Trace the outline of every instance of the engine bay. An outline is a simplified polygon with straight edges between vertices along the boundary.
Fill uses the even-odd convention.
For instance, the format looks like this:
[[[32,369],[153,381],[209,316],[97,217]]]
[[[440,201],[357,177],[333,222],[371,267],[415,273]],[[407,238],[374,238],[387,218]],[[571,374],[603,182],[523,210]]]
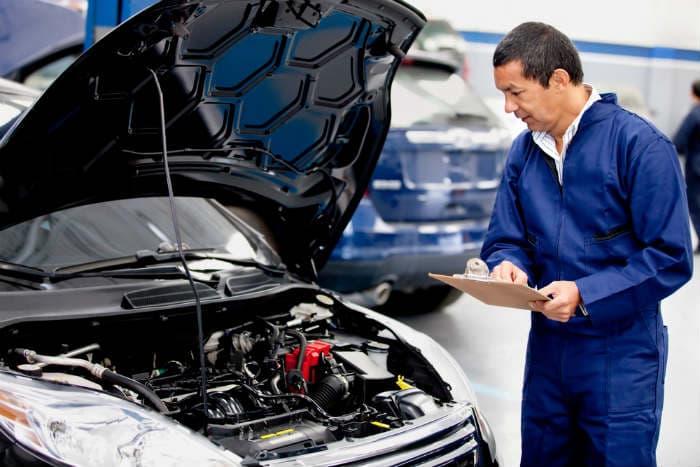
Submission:
[[[125,314],[73,319],[22,322],[0,329],[0,341],[8,343],[3,367],[32,377],[99,390],[154,409],[207,437],[240,456],[259,460],[299,455],[325,449],[336,440],[365,437],[399,428],[415,419],[444,410],[451,397],[449,388],[422,355],[375,319],[347,307],[331,295],[309,287],[291,287],[277,293],[267,293],[254,299],[237,299],[226,302],[204,303],[206,394],[202,390],[202,377],[191,304]]]

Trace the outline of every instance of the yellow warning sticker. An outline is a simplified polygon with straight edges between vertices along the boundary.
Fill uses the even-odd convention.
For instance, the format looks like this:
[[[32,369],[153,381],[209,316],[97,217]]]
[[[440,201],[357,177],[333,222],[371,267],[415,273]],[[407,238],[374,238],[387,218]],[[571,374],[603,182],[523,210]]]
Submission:
[[[381,428],[388,429],[392,428],[390,426],[390,425],[377,421],[372,421],[371,424]]]
[[[295,430],[290,428],[273,433],[271,433],[260,436],[260,439],[268,439],[277,436],[293,433]]]

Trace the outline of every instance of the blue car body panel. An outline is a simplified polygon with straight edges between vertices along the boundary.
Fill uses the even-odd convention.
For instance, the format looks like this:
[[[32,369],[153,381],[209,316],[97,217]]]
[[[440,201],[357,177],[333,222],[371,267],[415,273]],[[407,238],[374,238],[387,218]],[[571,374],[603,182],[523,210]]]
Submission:
[[[107,31],[141,10],[156,2],[153,0],[89,0],[87,18],[85,32],[85,44],[86,48],[90,46]]]
[[[478,256],[494,202],[498,177],[502,170],[503,148],[489,149],[461,149],[450,143],[414,144],[407,139],[407,129],[391,129],[366,194],[320,275],[320,281],[324,286],[348,293],[373,287],[382,282],[390,282],[395,290],[408,290],[436,285],[426,272],[451,274],[464,268],[466,257]],[[445,129],[433,127],[425,130],[440,134]]]
[[[432,272],[449,274],[464,269],[465,259],[472,256],[478,256],[484,234],[488,226],[488,220],[471,221],[440,226],[432,226],[421,229],[413,225],[393,226],[384,222],[377,214],[370,200],[363,199],[320,276],[321,285],[346,293],[367,289],[388,281],[395,290],[409,290],[435,285],[434,281],[427,276],[427,272]]]
[[[487,218],[492,210],[498,178],[502,168],[504,147],[484,149],[476,146],[460,147],[452,141],[436,141],[417,144],[407,137],[411,129],[392,129],[389,134],[382,153],[382,157],[374,172],[370,193],[372,201],[386,222],[420,223],[425,222],[457,222]],[[422,130],[424,134],[449,135],[449,129],[434,127]],[[437,135],[434,140],[441,139]]]
[[[82,48],[84,33],[84,19],[79,13],[59,6],[37,0],[1,0],[0,5],[0,76],[11,79],[21,79],[26,73],[25,68],[31,67],[66,49]]]

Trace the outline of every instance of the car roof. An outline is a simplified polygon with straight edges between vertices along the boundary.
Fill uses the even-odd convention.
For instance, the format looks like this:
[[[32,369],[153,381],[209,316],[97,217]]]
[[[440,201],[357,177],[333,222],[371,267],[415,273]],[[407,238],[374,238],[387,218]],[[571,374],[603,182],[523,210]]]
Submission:
[[[81,48],[84,40],[85,26],[84,19],[81,14],[63,7],[37,0],[3,0],[0,4],[0,77],[15,79],[21,78],[22,70],[26,67],[31,67],[36,63],[40,63],[47,58],[66,49]]]
[[[0,77],[0,94],[4,94],[19,95],[23,97],[31,98],[35,98],[39,96],[40,92],[32,88],[25,86],[14,81],[8,80]]]

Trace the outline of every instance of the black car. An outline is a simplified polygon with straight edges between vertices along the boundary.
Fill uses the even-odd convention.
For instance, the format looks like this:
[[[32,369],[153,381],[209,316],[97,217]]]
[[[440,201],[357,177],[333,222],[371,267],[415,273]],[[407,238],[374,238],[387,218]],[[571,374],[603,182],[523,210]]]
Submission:
[[[446,350],[429,337],[394,320],[351,303],[315,284],[317,270],[323,265],[362,196],[385,139],[390,119],[389,88],[399,62],[425,20],[419,12],[395,0],[283,2],[276,1],[162,1],[122,24],[80,57],[26,110],[35,95],[0,84],[0,348],[0,458],[4,465],[103,466],[496,465],[494,438],[479,411],[467,377]]]

